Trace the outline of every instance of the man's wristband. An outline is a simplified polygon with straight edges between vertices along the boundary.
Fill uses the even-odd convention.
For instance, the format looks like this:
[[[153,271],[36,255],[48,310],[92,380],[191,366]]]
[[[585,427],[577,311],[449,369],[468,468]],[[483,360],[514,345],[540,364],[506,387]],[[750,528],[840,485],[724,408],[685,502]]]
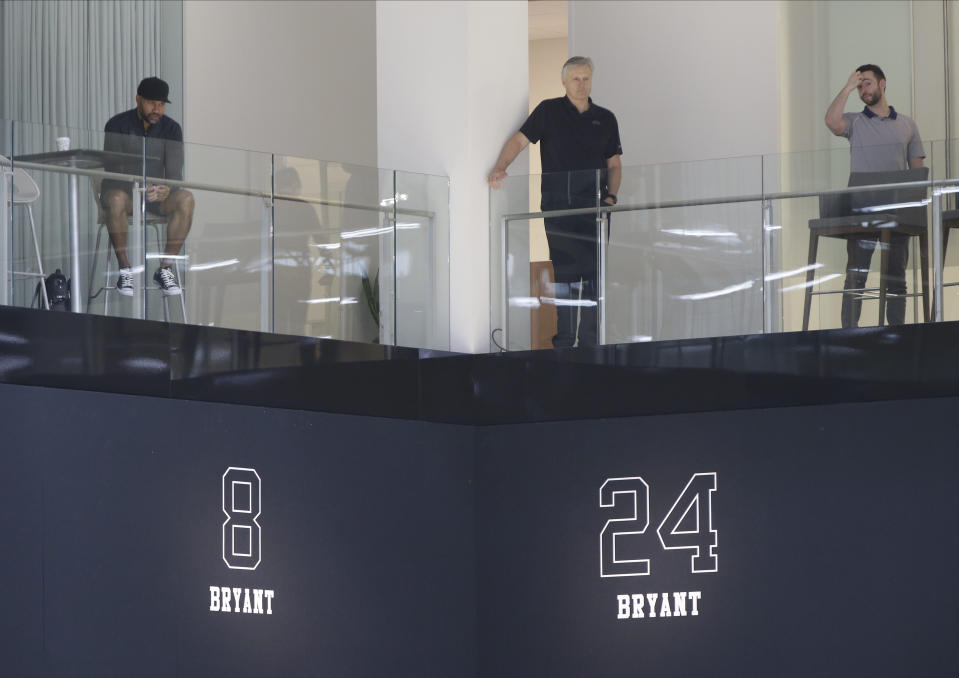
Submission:
[[[617,196],[614,194],[609,193],[611,194],[607,194],[606,199],[611,199],[613,205],[616,205],[618,201],[617,200]]]

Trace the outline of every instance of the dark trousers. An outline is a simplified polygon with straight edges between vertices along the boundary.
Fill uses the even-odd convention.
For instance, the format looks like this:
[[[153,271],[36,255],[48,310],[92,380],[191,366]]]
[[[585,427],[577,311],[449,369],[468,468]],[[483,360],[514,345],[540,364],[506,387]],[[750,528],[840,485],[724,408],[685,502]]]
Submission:
[[[545,218],[545,227],[555,279],[555,295],[557,302],[557,332],[552,341],[554,347],[593,346],[597,345],[597,256],[598,250],[595,213],[576,216]],[[543,209],[564,209],[572,207],[595,206],[595,199],[590,205],[584,200],[582,205],[574,202]]]
[[[557,307],[557,332],[552,341],[554,348],[573,347],[578,339],[578,346],[594,346],[598,344],[597,325],[597,312],[596,279],[590,279],[577,282],[555,282],[555,295]]]
[[[890,242],[888,273],[886,277],[886,287],[887,295],[886,308],[886,320],[889,325],[903,324],[905,320],[905,308],[906,278],[905,273],[908,256],[908,236],[892,234]],[[848,237],[847,242],[847,268],[844,289],[849,290],[861,289],[865,287],[873,254],[880,244],[878,238]],[[842,298],[841,317],[842,328],[858,328],[862,300],[858,293],[844,293]]]

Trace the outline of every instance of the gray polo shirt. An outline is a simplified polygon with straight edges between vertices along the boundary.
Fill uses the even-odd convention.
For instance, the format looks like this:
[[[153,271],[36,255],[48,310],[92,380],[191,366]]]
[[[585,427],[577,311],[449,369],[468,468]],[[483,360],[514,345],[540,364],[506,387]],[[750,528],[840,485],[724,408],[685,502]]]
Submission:
[[[880,117],[866,106],[860,113],[844,113],[845,129],[843,136],[849,139],[851,155],[851,172],[893,171],[909,169],[909,159],[926,157],[916,124],[910,117],[897,113],[891,105],[888,117]]]

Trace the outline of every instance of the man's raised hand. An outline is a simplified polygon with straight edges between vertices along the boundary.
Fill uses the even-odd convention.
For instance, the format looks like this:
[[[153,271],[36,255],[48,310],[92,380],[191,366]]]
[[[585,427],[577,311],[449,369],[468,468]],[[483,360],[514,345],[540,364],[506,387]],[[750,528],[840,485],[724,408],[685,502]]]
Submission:
[[[859,70],[855,70],[850,76],[845,87],[846,91],[850,93],[855,90],[857,90],[862,79],[862,74]]]

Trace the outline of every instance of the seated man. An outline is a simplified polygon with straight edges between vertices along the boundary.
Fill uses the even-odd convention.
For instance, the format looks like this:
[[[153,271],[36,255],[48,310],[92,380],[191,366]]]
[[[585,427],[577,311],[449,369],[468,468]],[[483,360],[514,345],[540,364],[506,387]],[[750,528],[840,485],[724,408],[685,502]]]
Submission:
[[[145,147],[147,177],[182,179],[183,165],[182,129],[179,124],[164,114],[169,92],[169,85],[159,78],[149,77],[140,82],[137,91],[135,108],[112,117],[106,124],[104,150],[121,152],[143,157]],[[168,217],[165,256],[153,278],[165,295],[180,295],[181,289],[172,268],[172,257],[178,255],[192,224],[195,200],[189,191],[160,184],[148,184],[146,193],[147,211]],[[106,212],[107,226],[119,266],[119,274],[116,286],[118,293],[131,297],[134,292],[132,272],[126,251],[128,219],[133,207],[130,182],[104,180],[101,190],[101,203]],[[107,169],[118,173],[140,174],[143,166],[138,158],[129,162],[110,163]]]

